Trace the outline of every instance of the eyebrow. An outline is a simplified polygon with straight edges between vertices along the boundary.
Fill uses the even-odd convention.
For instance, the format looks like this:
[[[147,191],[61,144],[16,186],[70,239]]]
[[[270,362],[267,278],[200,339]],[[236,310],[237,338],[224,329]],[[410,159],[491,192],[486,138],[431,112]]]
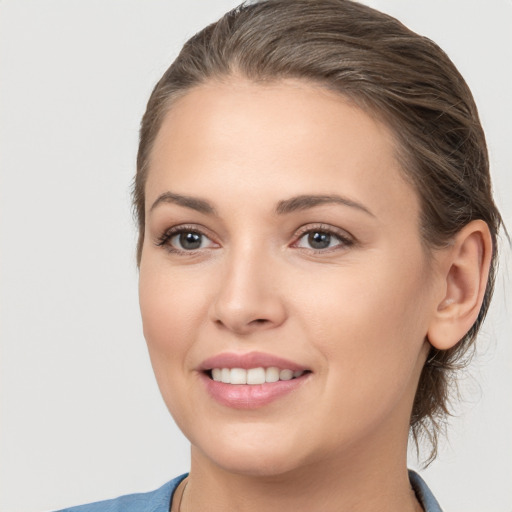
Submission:
[[[170,192],[165,192],[156,199],[152,205],[149,211],[153,211],[157,206],[164,203],[169,204],[177,204],[177,205],[192,209],[205,214],[216,215],[215,208],[207,201],[203,199],[178,194]]]
[[[376,217],[370,210],[360,203],[350,199],[337,195],[301,195],[289,199],[280,201],[277,206],[275,212],[280,215],[311,208],[319,205],[332,203],[339,204],[360,210],[373,217]]]
[[[332,203],[355,208],[373,217],[376,217],[370,210],[360,203],[350,199],[337,195],[301,195],[284,200],[279,201],[275,209],[276,215],[283,215],[312,208],[319,205]],[[216,211],[212,204],[203,199],[169,192],[165,192],[158,197],[151,206],[150,211],[152,211],[161,204],[174,204],[195,210],[201,213],[212,215],[217,215]]]

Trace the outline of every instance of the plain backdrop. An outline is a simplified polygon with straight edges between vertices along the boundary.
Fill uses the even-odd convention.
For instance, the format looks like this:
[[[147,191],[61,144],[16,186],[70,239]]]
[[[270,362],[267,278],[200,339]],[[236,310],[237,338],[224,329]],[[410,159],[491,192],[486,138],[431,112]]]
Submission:
[[[40,512],[156,487],[189,468],[188,443],[172,422],[155,384],[141,330],[137,298],[137,274],[134,256],[136,235],[130,207],[130,183],[134,172],[139,122],[152,87],[188,37],[236,4],[231,0],[0,0],[0,246],[1,366],[0,511],[5,512]],[[454,512],[512,512],[512,327],[510,250],[505,247],[495,300],[480,340],[478,354],[463,381],[464,399],[451,423],[448,440],[443,442],[438,460],[422,473],[445,509]],[[366,0],[372,5],[399,18],[413,29],[434,39],[446,50],[466,78],[475,95],[488,138],[497,201],[510,228],[512,224],[512,162],[510,143],[512,132],[512,1],[506,0]],[[413,456],[410,467],[418,467]]]

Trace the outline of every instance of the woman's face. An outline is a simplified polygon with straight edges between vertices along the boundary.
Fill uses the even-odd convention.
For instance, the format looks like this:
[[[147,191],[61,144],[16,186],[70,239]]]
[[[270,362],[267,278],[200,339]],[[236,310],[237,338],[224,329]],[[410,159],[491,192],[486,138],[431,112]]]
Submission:
[[[154,371],[167,406],[193,446],[194,456],[231,471],[249,474],[278,474],[332,458],[338,460],[383,446],[404,450],[413,397],[427,348],[425,337],[434,308],[433,273],[419,237],[419,207],[416,192],[401,178],[392,135],[385,126],[335,94],[301,81],[286,81],[263,85],[234,79],[229,83],[212,83],[195,88],[175,103],[162,125],[153,150],[146,188],[146,230],[140,268],[140,301],[145,335]]]

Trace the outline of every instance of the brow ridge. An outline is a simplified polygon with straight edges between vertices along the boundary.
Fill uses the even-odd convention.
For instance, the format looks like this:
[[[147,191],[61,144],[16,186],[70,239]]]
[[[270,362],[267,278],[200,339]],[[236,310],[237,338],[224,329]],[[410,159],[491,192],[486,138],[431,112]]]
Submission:
[[[331,203],[340,204],[349,207],[355,208],[364,212],[373,217],[375,216],[370,210],[360,203],[356,201],[337,195],[330,195],[301,195],[293,197],[289,199],[283,200],[278,203],[275,210],[277,215],[282,215],[315,207],[324,204]]]
[[[160,195],[153,203],[149,211],[152,211],[161,204],[177,204],[177,205],[192,209],[205,214],[216,215],[215,208],[206,200],[189,196],[178,194],[169,191]]]
[[[324,204],[332,203],[354,208],[362,211],[374,217],[374,215],[370,210],[360,203],[356,201],[337,195],[327,194],[329,195],[300,195],[284,200],[279,201],[275,209],[276,215],[285,215],[296,211],[300,211]],[[206,200],[167,191],[159,196],[151,206],[150,211],[152,211],[161,204],[175,204],[198,211],[205,214],[216,215],[216,209]]]

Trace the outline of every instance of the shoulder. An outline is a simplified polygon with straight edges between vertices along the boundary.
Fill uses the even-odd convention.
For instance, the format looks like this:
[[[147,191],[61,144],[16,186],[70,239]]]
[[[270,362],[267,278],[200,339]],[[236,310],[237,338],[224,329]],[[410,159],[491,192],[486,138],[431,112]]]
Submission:
[[[125,495],[117,498],[64,509],[57,512],[169,512],[170,505],[173,494],[178,485],[187,475],[184,474],[168,482],[159,488],[150,492]]]
[[[418,474],[411,470],[409,470],[409,479],[412,487],[416,495],[418,500],[422,506],[425,512],[443,512],[438,502],[425,482]]]

